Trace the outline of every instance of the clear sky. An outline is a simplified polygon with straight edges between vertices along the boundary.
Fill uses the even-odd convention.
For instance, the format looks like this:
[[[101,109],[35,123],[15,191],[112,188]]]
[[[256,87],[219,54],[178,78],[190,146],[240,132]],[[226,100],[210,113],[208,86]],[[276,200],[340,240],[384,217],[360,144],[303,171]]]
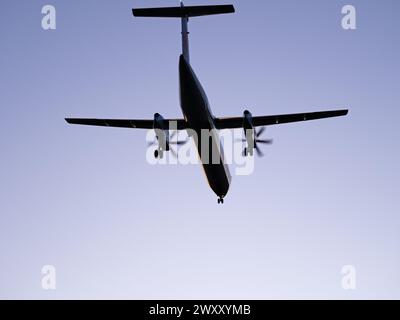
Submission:
[[[349,117],[269,127],[266,136],[274,139],[274,144],[263,149],[267,156],[256,160],[255,172],[252,176],[234,177],[224,205],[219,205],[198,166],[150,166],[146,160],[145,131],[122,129],[70,126],[63,121],[64,117],[150,118],[156,111],[167,117],[181,117],[178,90],[178,59],[180,52],[180,22],[174,19],[134,19],[131,13],[131,7],[177,5],[179,1],[1,0],[0,5],[0,150],[0,298],[227,298],[400,298],[400,207],[399,192],[400,10],[399,0],[330,0],[232,1],[236,8],[236,14],[193,19],[190,23],[191,62],[208,95],[215,116],[238,116],[247,108],[255,115],[261,115],[350,108]],[[44,31],[41,26],[41,8],[48,3],[57,9],[57,30]],[[341,8],[347,4],[353,4],[357,11],[357,30],[343,30]],[[42,290],[42,265],[55,265],[57,290]],[[356,290],[343,290],[341,269],[345,264],[356,267]],[[187,5],[230,2],[186,0]]]

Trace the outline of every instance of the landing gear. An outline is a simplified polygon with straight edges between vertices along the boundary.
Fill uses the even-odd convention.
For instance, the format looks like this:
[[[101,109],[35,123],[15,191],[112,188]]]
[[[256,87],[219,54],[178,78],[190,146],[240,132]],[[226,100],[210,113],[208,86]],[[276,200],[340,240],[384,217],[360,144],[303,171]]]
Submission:
[[[243,151],[243,156],[245,157],[254,155],[253,154],[253,149],[248,150],[250,149],[246,147],[245,147]]]
[[[157,148],[154,152],[154,157],[157,159],[158,158],[162,159],[163,157],[163,151],[158,149]]]
[[[223,204],[224,203],[224,199],[223,198],[219,198],[218,200],[218,204]]]

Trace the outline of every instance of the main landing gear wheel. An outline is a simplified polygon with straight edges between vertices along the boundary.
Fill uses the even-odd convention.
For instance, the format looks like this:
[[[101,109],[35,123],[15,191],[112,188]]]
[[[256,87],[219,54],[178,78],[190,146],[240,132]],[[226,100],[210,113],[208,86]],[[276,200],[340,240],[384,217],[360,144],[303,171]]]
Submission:
[[[246,147],[245,147],[242,154],[244,157],[251,156],[253,155],[253,149],[248,150],[250,149]]]
[[[157,148],[154,152],[154,157],[157,159],[158,158],[162,159],[163,157],[163,151],[158,149]]]
[[[219,198],[218,200],[218,204],[223,204],[224,203],[224,199],[223,198]]]

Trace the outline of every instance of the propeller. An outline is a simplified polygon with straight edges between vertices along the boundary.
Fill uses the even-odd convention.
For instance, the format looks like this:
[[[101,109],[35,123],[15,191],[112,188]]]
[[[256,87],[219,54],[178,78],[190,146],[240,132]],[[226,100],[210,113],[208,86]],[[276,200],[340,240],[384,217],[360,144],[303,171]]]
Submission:
[[[169,143],[170,147],[169,149],[173,155],[174,157],[178,158],[178,156],[177,151],[173,148],[171,148],[171,145],[180,146],[186,144],[189,140],[188,138],[184,140],[174,140],[178,132],[179,131],[173,131],[171,135],[169,137]],[[158,141],[156,137],[155,136],[154,140],[147,143],[147,147],[150,147],[158,144]]]
[[[273,144],[273,139],[260,139],[260,136],[264,133],[266,129],[265,127],[261,127],[258,131],[255,129],[255,134],[254,149],[255,149],[257,154],[259,157],[263,157],[264,155],[259,146],[259,144],[265,144],[269,145]],[[238,141],[245,142],[247,142],[247,139],[243,138],[242,139]]]

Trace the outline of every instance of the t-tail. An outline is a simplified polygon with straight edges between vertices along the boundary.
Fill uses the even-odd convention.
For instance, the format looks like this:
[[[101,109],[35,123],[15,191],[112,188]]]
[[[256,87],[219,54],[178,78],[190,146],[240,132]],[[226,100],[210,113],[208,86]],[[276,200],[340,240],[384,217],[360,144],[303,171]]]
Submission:
[[[210,15],[233,13],[235,12],[234,5],[218,5],[196,6],[184,6],[182,0],[180,7],[172,7],[150,8],[142,8],[132,9],[133,15],[136,17],[151,17],[174,18],[181,18],[182,32],[182,53],[188,63],[190,63],[189,46],[189,37],[188,24],[189,18]]]

